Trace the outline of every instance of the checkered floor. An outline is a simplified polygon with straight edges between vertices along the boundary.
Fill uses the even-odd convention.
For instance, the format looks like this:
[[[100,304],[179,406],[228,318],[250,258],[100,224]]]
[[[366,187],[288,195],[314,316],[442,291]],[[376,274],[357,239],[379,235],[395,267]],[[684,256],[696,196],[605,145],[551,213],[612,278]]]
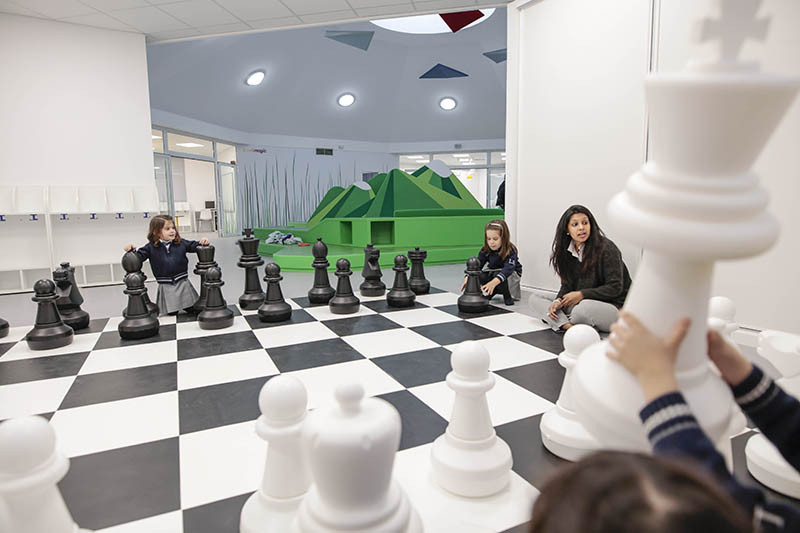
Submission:
[[[555,357],[562,348],[562,336],[547,329],[540,321],[496,305],[477,315],[459,314],[456,295],[432,288],[431,294],[418,297],[414,308],[403,310],[388,308],[384,299],[364,297],[358,314],[332,315],[327,306],[313,306],[304,298],[289,300],[294,310],[288,323],[262,324],[255,313],[231,306],[236,315],[232,327],[214,331],[200,330],[193,316],[162,317],[158,336],[138,341],[121,340],[116,329],[121,317],[93,320],[68,347],[33,353],[22,340],[30,327],[14,327],[0,345],[0,420],[36,413],[48,418],[57,432],[59,449],[71,459],[71,468],[59,487],[78,525],[108,533],[237,533],[241,506],[261,482],[266,445],[254,432],[259,389],[272,376],[286,372],[303,381],[309,393],[309,409],[331,401],[334,386],[343,380],[358,379],[368,394],[386,399],[400,411],[403,428],[394,473],[421,515],[427,531],[524,531],[538,484],[562,462],[543,448],[539,431],[540,416],[556,402],[565,372]],[[476,340],[487,347],[497,384],[487,397],[496,431],[510,445],[515,461],[510,488],[492,498],[472,500],[452,496],[433,485],[428,477],[430,445],[445,429],[454,397],[445,383],[452,348],[463,340]],[[743,451],[738,450],[738,470],[742,471]]]

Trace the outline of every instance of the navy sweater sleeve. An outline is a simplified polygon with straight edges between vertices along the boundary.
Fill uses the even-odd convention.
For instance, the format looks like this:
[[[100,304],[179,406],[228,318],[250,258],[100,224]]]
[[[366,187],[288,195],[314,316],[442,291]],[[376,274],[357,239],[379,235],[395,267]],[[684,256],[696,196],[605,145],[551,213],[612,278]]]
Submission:
[[[507,280],[512,273],[516,271],[518,264],[518,258],[517,253],[512,250],[503,262],[500,272],[497,273],[495,277],[499,279],[501,283],[502,282]]]
[[[181,239],[182,242],[185,243],[187,251],[189,252],[196,253],[196,250],[199,245],[199,241],[185,239]]]
[[[147,244],[135,250],[135,252],[139,257],[143,261],[148,260],[150,257],[152,249],[152,244],[148,242]]]
[[[681,392],[672,392],[655,399],[644,407],[640,413],[640,417],[645,427],[655,455],[688,457],[702,464],[717,480],[730,495],[753,517],[754,523],[759,524],[762,532],[781,532],[800,531],[800,513],[790,506],[767,502],[762,492],[756,488],[743,486],[729,472],[722,457],[697,422]]]
[[[487,262],[489,258],[487,253],[482,249],[481,248],[478,255],[478,259],[480,263],[480,267],[482,270],[484,266]]]

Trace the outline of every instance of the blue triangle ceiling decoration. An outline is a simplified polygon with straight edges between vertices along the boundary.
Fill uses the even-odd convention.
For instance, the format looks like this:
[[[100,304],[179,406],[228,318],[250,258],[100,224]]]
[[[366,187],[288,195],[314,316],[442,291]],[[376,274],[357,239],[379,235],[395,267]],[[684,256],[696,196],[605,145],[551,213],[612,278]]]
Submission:
[[[440,79],[449,78],[466,77],[469,75],[467,74],[439,63],[420,76],[420,79]]]
[[[362,50],[367,51],[374,35],[374,31],[339,31],[327,30],[325,33],[325,37]]]
[[[482,54],[496,63],[501,63],[507,61],[507,48],[502,48],[504,49],[500,49],[488,52],[485,52]]]

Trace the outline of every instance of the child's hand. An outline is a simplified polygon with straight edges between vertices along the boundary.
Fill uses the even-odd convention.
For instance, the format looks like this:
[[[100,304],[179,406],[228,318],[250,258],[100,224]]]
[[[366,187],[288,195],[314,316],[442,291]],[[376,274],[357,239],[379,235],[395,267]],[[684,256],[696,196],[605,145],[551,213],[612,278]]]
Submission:
[[[468,277],[466,275],[460,289],[460,292],[463,292],[465,289],[467,282]]]
[[[124,250],[125,252],[129,252],[135,249],[134,245],[130,244],[128,244],[124,246]]]
[[[499,285],[500,281],[496,278],[494,278],[481,287],[482,291],[488,295],[492,295],[495,289]]]
[[[749,375],[752,370],[752,364],[741,354],[737,348],[728,342],[717,332],[713,330],[709,330],[707,334],[708,348],[708,355],[711,360],[719,370],[723,379],[731,386],[735,386],[739,384]]]
[[[202,238],[198,241],[200,245],[206,246],[210,244],[210,241],[206,238]]]
[[[583,298],[583,294],[579,291],[573,291],[564,295],[561,299],[561,307],[570,307],[575,305],[580,302]]]

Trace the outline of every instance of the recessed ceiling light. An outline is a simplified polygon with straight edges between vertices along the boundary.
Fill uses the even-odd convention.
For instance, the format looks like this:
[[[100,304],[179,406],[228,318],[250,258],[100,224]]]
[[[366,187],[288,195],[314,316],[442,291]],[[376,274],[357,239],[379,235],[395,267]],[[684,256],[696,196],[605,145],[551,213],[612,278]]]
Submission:
[[[186,142],[188,143],[176,143],[176,146],[187,148],[196,148],[203,147],[204,145],[196,143],[190,142]]]
[[[455,99],[451,97],[444,97],[439,101],[439,105],[442,109],[447,111],[452,110],[458,105]]]
[[[162,167],[156,166],[155,165],[154,170],[157,170],[161,168]]]
[[[412,159],[426,159],[426,157],[421,155],[408,155],[407,158]]]
[[[372,20],[371,23],[388,30],[404,33],[421,34],[429,34],[452,33],[452,31],[439,14],[430,14],[426,15],[420,15],[387,19]],[[494,12],[496,8],[480,9],[479,11],[484,15],[462,29],[470,28],[487,20]]]
[[[249,86],[255,86],[259,85],[264,81],[265,75],[265,70],[256,70],[248,75],[244,83]]]
[[[152,134],[152,139],[162,139],[162,137],[161,136],[153,135]]]
[[[344,93],[338,97],[337,101],[340,106],[344,107],[348,107],[352,105],[355,101],[355,96],[350,93]]]

